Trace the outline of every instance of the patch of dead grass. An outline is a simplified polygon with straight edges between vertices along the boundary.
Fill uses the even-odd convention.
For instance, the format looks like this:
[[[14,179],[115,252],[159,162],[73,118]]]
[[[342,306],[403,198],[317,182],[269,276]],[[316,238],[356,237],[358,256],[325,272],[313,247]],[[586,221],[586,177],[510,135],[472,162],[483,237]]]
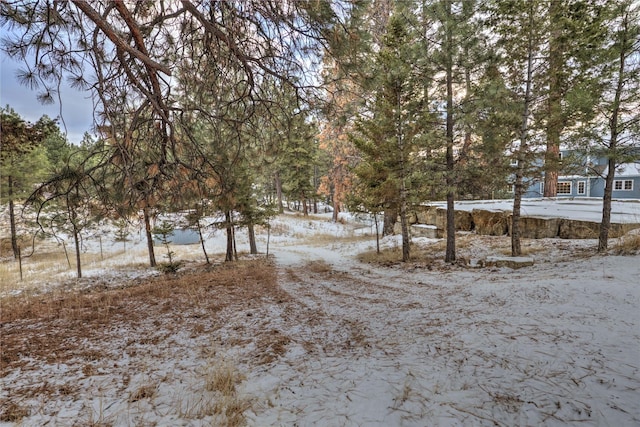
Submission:
[[[25,417],[29,416],[29,410],[25,407],[11,400],[6,402],[2,405],[2,409],[0,413],[0,421],[3,422],[18,423]]]
[[[326,262],[322,260],[314,260],[316,261],[311,261],[307,263],[306,268],[307,270],[312,272],[315,273],[321,273],[319,274],[328,273],[332,271],[333,271],[333,267],[329,264]]]
[[[640,253],[640,233],[630,233],[618,239],[611,251],[616,255],[635,255]]]
[[[42,295],[21,295],[3,298],[0,313],[0,324],[3,339],[0,361],[0,376],[4,376],[8,370],[24,365],[26,357],[54,363],[63,363],[75,357],[85,361],[90,368],[94,362],[109,356],[109,352],[120,352],[121,348],[115,347],[104,350],[103,339],[112,335],[112,330],[120,327],[129,328],[152,322],[155,333],[142,333],[126,351],[136,352],[136,346],[153,345],[164,339],[178,329],[184,328],[193,335],[205,334],[225,323],[217,318],[226,306],[241,307],[264,300],[287,300],[287,294],[279,288],[274,265],[262,259],[199,267],[176,275],[134,280],[116,289],[92,289],[81,292],[60,290]],[[92,368],[85,374],[91,374]]]

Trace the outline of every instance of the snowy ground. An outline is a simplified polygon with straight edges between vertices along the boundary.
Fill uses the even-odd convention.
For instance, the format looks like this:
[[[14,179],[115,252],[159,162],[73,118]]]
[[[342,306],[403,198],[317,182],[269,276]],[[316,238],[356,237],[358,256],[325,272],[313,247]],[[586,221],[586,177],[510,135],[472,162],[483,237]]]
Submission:
[[[62,315],[0,323],[3,343],[22,352],[2,354],[2,408],[22,415],[17,425],[205,426],[210,425],[289,426],[528,426],[532,425],[640,426],[640,256],[592,255],[596,242],[549,239],[525,241],[524,246],[536,265],[518,270],[491,268],[472,269],[433,260],[383,266],[360,263],[354,256],[375,246],[370,227],[350,221],[333,225],[326,216],[309,219],[287,214],[274,220],[269,246],[276,262],[264,265],[263,276],[249,270],[236,287],[215,288],[214,281],[225,274],[221,267],[193,270],[176,279],[175,295],[166,300],[140,298],[136,291],[145,281],[162,279],[139,266],[146,261],[142,243],[132,242],[127,251],[86,267],[83,281],[68,280],[69,270],[51,274],[49,280],[27,282],[32,290],[65,288],[103,300],[109,290],[127,292],[130,299],[102,301],[96,308],[113,314],[72,322]],[[504,253],[508,237],[459,235],[459,256],[479,258]],[[232,420],[229,402],[216,406],[225,397],[209,387],[211,375],[230,366],[240,382],[233,397],[241,408],[242,417]],[[179,259],[202,263],[204,257],[198,245],[174,247]],[[208,249],[219,261],[225,238],[219,233],[208,239]],[[416,248],[442,247],[440,240],[415,238]],[[384,247],[400,246],[398,237],[384,238]],[[246,235],[238,233],[239,249],[246,248]],[[258,240],[260,252],[266,251],[265,234]],[[4,296],[16,293],[16,286]]]

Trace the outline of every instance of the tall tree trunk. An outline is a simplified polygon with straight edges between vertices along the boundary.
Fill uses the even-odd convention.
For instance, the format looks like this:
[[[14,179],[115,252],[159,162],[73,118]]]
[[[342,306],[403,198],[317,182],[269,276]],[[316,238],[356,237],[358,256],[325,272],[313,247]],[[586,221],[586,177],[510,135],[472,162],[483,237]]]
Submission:
[[[609,125],[610,131],[610,136],[608,150],[609,154],[608,167],[608,172],[605,181],[605,191],[603,197],[603,205],[601,226],[599,231],[598,252],[601,253],[607,250],[608,246],[608,238],[610,227],[612,197],[617,157],[619,129],[618,128],[618,123],[621,110],[621,100],[625,83],[625,74],[627,53],[625,49],[629,42],[627,33],[622,34],[624,38],[621,44],[620,51],[619,64],[617,72],[617,81]]]
[[[250,249],[250,254],[254,255],[258,253],[257,248],[255,234],[255,228],[253,223],[249,223],[248,226],[248,230]]]
[[[17,233],[14,208],[13,191],[14,186],[13,182],[13,178],[10,174],[8,177],[8,184],[7,193],[9,201],[10,233],[11,231],[11,243],[14,257],[17,261],[19,258],[19,249],[17,239]]]
[[[77,224],[77,214],[73,205],[70,200],[69,194],[67,196],[66,201],[70,222],[71,222],[74,241],[76,259],[77,277],[82,278],[81,260],[80,249],[80,245],[79,230]],[[79,199],[78,193],[78,189],[76,186],[76,195]]]
[[[276,191],[276,194],[278,206],[278,212],[283,214],[284,210],[283,199],[282,188],[282,184],[280,176],[279,171],[276,171],[274,177],[274,183]]]
[[[233,229],[232,218],[231,214],[228,210],[226,213],[225,211],[226,229],[226,234],[227,240],[225,262],[229,262],[234,260],[234,242]]]
[[[202,227],[200,221],[200,219],[196,219],[196,224],[202,249],[205,256],[206,263],[210,265],[210,260],[208,256],[208,254],[206,250],[204,238],[202,231]]]
[[[378,215],[377,213],[373,213],[376,237],[376,253],[380,255],[380,239],[379,226]]]
[[[389,207],[384,210],[383,227],[383,231],[382,236],[394,235],[394,230],[398,215],[398,211],[396,207]]]
[[[143,214],[145,226],[145,230],[147,241],[147,246],[149,255],[150,265],[151,267],[155,267],[157,265],[155,255],[153,242],[153,238],[151,230],[150,217],[148,207],[143,207]]]
[[[520,228],[521,208],[521,204],[523,189],[523,174],[520,166],[518,166],[518,170],[516,172],[514,188],[514,200],[512,213],[511,240],[511,256],[516,257],[521,255],[521,233]]]
[[[614,181],[616,163],[615,159],[611,158],[608,161],[608,173],[605,179],[605,186],[603,198],[602,218],[599,231],[598,246],[597,252],[602,253],[608,249],[608,237],[610,229],[611,220],[612,200],[613,185]]]
[[[396,112],[397,110],[396,127],[396,136],[400,158],[400,215],[402,239],[402,261],[407,263],[410,259],[410,243],[407,220],[407,192],[405,180],[406,173],[405,156],[405,138],[403,126],[401,97],[400,90],[398,90],[397,95]]]
[[[456,258],[455,239],[454,182],[454,167],[455,165],[453,152],[454,140],[453,95],[453,54],[452,50],[453,46],[452,9],[452,2],[448,1],[446,5],[446,94],[447,98],[446,103],[446,181],[447,191],[446,198],[447,202],[446,229],[446,243],[445,262],[455,262]]]
[[[73,231],[75,247],[76,258],[77,276],[78,278],[82,278],[81,258],[80,247],[80,243],[79,232],[74,223],[73,225]]]
[[[546,147],[544,171],[544,197],[556,197],[559,168],[560,142],[560,137],[564,124],[562,106],[564,86],[563,77],[564,57],[562,41],[561,13],[564,6],[562,1],[550,1],[549,12],[551,29],[549,41],[549,52],[548,65],[549,85],[546,138]]]
[[[514,201],[512,213],[511,242],[511,256],[521,256],[520,226],[521,206],[521,201],[524,190],[523,178],[524,172],[524,155],[528,149],[528,128],[530,110],[532,99],[531,95],[533,75],[533,24],[534,22],[533,5],[530,5],[528,27],[527,52],[527,65],[524,102],[520,132],[520,145],[517,151],[517,162],[514,189]]]
[[[306,197],[304,193],[304,191],[301,195],[303,208],[303,216],[305,216],[305,217],[309,215],[308,209],[308,205]]]

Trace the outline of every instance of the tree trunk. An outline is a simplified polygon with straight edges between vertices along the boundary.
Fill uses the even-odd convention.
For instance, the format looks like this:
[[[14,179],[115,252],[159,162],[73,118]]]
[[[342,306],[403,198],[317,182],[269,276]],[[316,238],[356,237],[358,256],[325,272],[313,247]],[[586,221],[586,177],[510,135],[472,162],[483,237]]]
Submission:
[[[257,248],[255,234],[255,230],[254,226],[251,222],[249,225],[248,223],[248,230],[250,249],[250,254],[254,255],[258,253]]]
[[[556,197],[559,167],[560,141],[560,136],[564,126],[563,121],[562,102],[564,87],[562,76],[563,60],[562,32],[561,25],[563,2],[557,1],[550,1],[549,14],[551,22],[551,32],[549,40],[549,56],[548,60],[549,86],[546,138],[544,189],[543,197]]]
[[[512,213],[511,240],[511,256],[516,257],[521,255],[520,225],[521,209],[521,202],[523,190],[523,184],[522,169],[519,165],[516,174],[514,188],[514,200]]]
[[[446,243],[445,262],[452,263],[456,261],[455,236],[454,185],[454,157],[453,153],[454,139],[453,95],[453,55],[452,51],[453,47],[452,8],[452,2],[446,2],[446,94],[447,98],[446,103],[446,172],[447,200]]]
[[[377,212],[373,214],[374,218],[375,227],[376,239],[376,253],[380,255],[380,243],[379,224]]]
[[[608,238],[610,227],[613,185],[615,176],[615,171],[616,163],[614,158],[609,158],[608,165],[609,169],[605,181],[605,186],[603,198],[602,218],[599,231],[598,248],[598,252],[602,253],[606,251],[608,247]]]
[[[303,214],[305,217],[309,215],[308,208],[307,200],[305,195],[306,194],[302,193],[301,198],[302,198]]]
[[[205,256],[206,263],[210,265],[210,261],[205,247],[205,243],[203,235],[202,230],[201,224],[199,219],[196,219],[196,224],[202,249]]]
[[[17,232],[16,228],[14,207],[13,194],[13,178],[10,174],[8,177],[8,184],[7,193],[9,201],[10,233],[11,231],[11,244],[13,252],[14,259],[19,260],[19,249],[17,239]]]
[[[407,208],[406,195],[402,196],[401,194],[400,212],[400,217],[402,236],[402,261],[407,263],[410,259],[410,241],[408,229],[407,212]],[[401,193],[407,193],[405,189],[401,187]]]
[[[74,242],[76,259],[77,277],[82,278],[80,247],[79,231],[77,225],[77,215],[68,195],[66,200],[68,212],[72,227]],[[76,192],[78,192],[78,188],[76,186]]]
[[[625,80],[625,73],[627,53],[623,47],[628,43],[621,43],[619,62],[617,73],[617,83],[612,108],[611,116],[609,125],[610,131],[610,137],[608,149],[609,154],[608,167],[608,172],[605,181],[605,191],[603,197],[603,205],[602,218],[599,235],[598,250],[599,253],[605,252],[608,247],[608,238],[610,227],[612,196],[614,182],[617,157],[619,131],[618,126],[619,117],[621,112],[621,100],[624,88]],[[625,42],[629,42],[626,39],[627,34],[625,31]]]
[[[153,238],[151,230],[150,217],[148,210],[148,207],[143,208],[143,212],[145,227],[145,231],[147,240],[147,244],[149,256],[150,264],[151,267],[156,267],[157,263],[156,262],[153,242]]]
[[[514,201],[512,214],[511,247],[511,256],[521,256],[520,228],[521,201],[524,190],[523,178],[524,170],[524,154],[528,149],[528,121],[532,99],[531,95],[533,74],[533,12],[530,8],[529,12],[527,48],[527,64],[524,103],[520,131],[520,145],[517,152],[517,161],[516,174],[514,186]],[[530,5],[531,9],[534,6]]]
[[[283,214],[284,210],[283,200],[282,189],[282,184],[280,176],[279,171],[276,171],[274,177],[274,183],[276,191],[276,194],[278,206],[278,212]]]
[[[82,279],[81,258],[80,249],[80,245],[79,232],[74,223],[73,225],[73,231],[75,247],[76,257],[77,277]]]
[[[234,260],[234,244],[233,227],[231,213],[227,211],[225,212],[226,228],[226,234],[227,240],[226,251],[225,262],[229,262]]]
[[[445,262],[452,263],[456,262],[455,234],[455,217],[454,194],[452,190],[447,193],[446,233],[447,233],[446,240],[446,245]]]
[[[397,208],[393,207],[393,208],[390,207],[384,210],[383,229],[383,236],[394,235],[394,230],[395,224],[397,220],[398,215]]]
[[[407,263],[410,259],[410,243],[407,220],[407,192],[405,178],[407,174],[405,162],[405,141],[403,121],[401,112],[402,110],[400,91],[398,91],[397,96],[396,108],[397,112],[396,125],[396,138],[400,155],[400,216],[402,239],[402,261]]]

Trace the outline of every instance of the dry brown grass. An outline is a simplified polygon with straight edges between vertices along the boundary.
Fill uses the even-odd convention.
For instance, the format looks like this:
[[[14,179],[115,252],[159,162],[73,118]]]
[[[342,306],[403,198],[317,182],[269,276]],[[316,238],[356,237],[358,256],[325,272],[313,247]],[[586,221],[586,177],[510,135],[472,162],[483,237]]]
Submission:
[[[357,259],[361,262],[387,266],[397,264],[402,262],[402,249],[399,245],[398,247],[387,248],[383,249],[378,253],[374,250],[358,254]],[[432,263],[439,252],[439,248],[423,247],[412,245],[410,251],[410,258],[412,262],[427,263]]]
[[[157,392],[157,384],[146,384],[142,385],[130,394],[128,399],[129,403],[137,402],[137,401],[145,399],[151,399],[156,396]]]
[[[31,357],[53,363],[62,362],[75,356],[81,356],[90,363],[106,355],[92,350],[92,342],[98,349],[103,337],[108,337],[110,329],[123,325],[143,324],[153,318],[155,334],[139,336],[135,341],[139,343],[153,344],[163,338],[162,330],[171,331],[183,327],[196,335],[205,335],[221,325],[216,316],[228,305],[240,307],[267,299],[287,300],[289,296],[278,287],[275,267],[268,262],[263,259],[212,266],[205,266],[171,276],[165,276],[123,283],[119,289],[97,288],[82,292],[58,290],[44,295],[31,295],[25,294],[3,298],[1,302],[0,319],[3,345],[0,360],[0,376],[4,376],[7,370],[23,365],[25,358]],[[87,340],[83,347],[76,347],[68,343]],[[207,318],[202,318],[202,313],[208,313]]]
[[[640,253],[640,233],[630,233],[618,239],[616,243],[612,249],[612,252],[617,255],[635,255]]]
[[[307,263],[306,268],[307,270],[312,272],[315,273],[328,273],[332,271],[333,267],[329,264],[322,260],[314,260],[316,261],[311,261]]]
[[[17,369],[33,369],[40,364],[66,364],[71,372],[85,377],[103,374],[125,352],[132,358],[146,355],[148,351],[170,341],[173,335],[185,331],[194,339],[209,341],[216,330],[228,324],[230,316],[237,312],[261,310],[263,305],[291,303],[291,297],[278,286],[276,269],[272,263],[262,258],[212,266],[204,265],[183,270],[174,275],[134,280],[121,284],[116,290],[99,287],[79,292],[61,290],[41,295],[25,295],[3,298],[0,322],[2,345],[0,361],[0,378]],[[219,363],[215,352],[204,352],[208,365],[201,373],[205,379],[200,400],[177,402],[177,411],[187,417],[217,416],[215,424],[235,427],[246,424],[244,413],[252,403],[242,396],[238,388],[244,377],[236,367],[229,363]],[[20,404],[30,398],[59,399],[81,399],[83,394],[79,385],[63,384],[6,385],[14,403],[2,406],[2,421],[18,422],[39,408]],[[255,363],[267,363],[285,353],[290,338],[277,330],[267,328],[248,331],[238,329],[237,342],[254,342],[248,357]],[[160,391],[161,380],[150,380],[130,389],[127,399],[130,403],[154,399]],[[104,414],[85,414],[82,425],[107,425]],[[114,335],[113,330],[128,330],[125,339]],[[122,378],[123,387],[129,387],[129,378]],[[234,345],[231,339],[226,345]]]
[[[205,389],[208,391],[216,391],[225,396],[231,396],[236,394],[236,385],[240,383],[244,378],[232,364],[225,361],[211,363],[204,371],[205,385]]]
[[[29,415],[29,410],[25,407],[18,404],[11,400],[3,403],[2,408],[0,411],[0,422],[19,423],[21,420]]]

